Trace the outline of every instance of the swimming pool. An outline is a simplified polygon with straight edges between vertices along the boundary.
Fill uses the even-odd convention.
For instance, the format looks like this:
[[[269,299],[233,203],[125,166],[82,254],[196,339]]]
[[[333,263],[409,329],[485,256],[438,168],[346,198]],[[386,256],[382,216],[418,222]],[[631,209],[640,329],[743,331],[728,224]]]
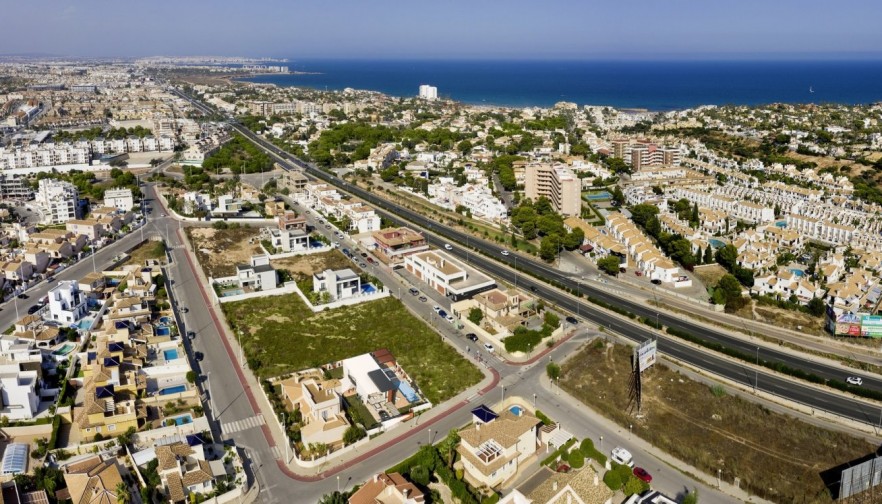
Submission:
[[[63,356],[68,354],[72,352],[76,347],[76,345],[71,343],[65,343],[62,347],[52,352],[54,356],[55,355]]]
[[[593,201],[606,200],[611,199],[611,195],[608,191],[603,191],[598,193],[590,194],[584,196],[585,199]]]
[[[398,386],[399,390],[409,402],[413,403],[418,401],[419,397],[411,386],[407,382],[401,381]]]
[[[82,330],[89,330],[93,322],[93,318],[84,318],[79,321],[75,324],[71,325],[73,326],[71,327]]]
[[[804,271],[794,268],[789,270],[797,277],[803,277],[805,273],[804,272]]]
[[[171,321],[170,317],[166,316],[162,316],[161,318],[160,316],[159,323],[162,325],[169,325]]]
[[[178,426],[186,424],[192,423],[193,421],[192,415],[188,414],[181,415],[176,417],[169,418],[174,420],[176,425]]]
[[[781,228],[786,228],[787,226],[787,222],[785,221],[777,221],[776,223],[775,221],[775,226]]]
[[[244,290],[240,289],[233,289],[231,290],[224,291],[221,293],[221,297],[226,297],[240,295],[244,294]]]
[[[171,332],[169,327],[160,325],[155,327],[155,334],[158,336],[166,336],[170,335]]]
[[[520,406],[514,405],[509,408],[510,412],[517,416],[520,416],[523,410]]]
[[[159,391],[159,395],[167,395],[179,393],[186,391],[186,385],[181,385],[162,389]]]
[[[709,242],[709,244],[715,248],[721,248],[725,246],[725,244],[723,241],[716,239],[711,239],[707,241]]]
[[[169,349],[163,351],[163,354],[166,361],[173,360],[178,358],[178,354],[177,349]]]
[[[371,284],[364,284],[361,286],[361,290],[363,294],[370,294],[375,293],[377,289]]]

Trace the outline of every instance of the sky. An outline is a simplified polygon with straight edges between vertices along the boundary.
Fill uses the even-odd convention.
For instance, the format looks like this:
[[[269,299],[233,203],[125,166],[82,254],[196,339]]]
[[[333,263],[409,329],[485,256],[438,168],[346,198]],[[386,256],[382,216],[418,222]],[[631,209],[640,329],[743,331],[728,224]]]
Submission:
[[[146,2],[111,0],[0,0],[4,19],[0,47],[1,54],[44,54],[79,57],[131,57],[161,55],[265,56],[298,59],[802,59],[882,59],[882,2],[871,0],[449,0],[424,1],[420,0],[153,0]]]

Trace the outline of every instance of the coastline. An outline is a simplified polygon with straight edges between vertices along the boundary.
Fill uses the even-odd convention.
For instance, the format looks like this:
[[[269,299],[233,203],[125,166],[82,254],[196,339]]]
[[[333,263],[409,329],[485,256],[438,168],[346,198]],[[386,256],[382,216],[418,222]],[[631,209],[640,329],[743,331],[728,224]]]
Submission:
[[[512,61],[348,61],[328,60],[303,63],[298,73],[269,75],[237,76],[238,81],[319,90],[341,90],[347,88],[379,92],[387,96],[406,98],[415,96],[421,83],[436,86],[440,95],[455,102],[484,107],[528,108],[537,107],[548,108],[561,101],[589,105],[658,112],[679,111],[706,105],[734,105],[757,106],[779,103],[790,104],[838,103],[845,105],[882,103],[882,89],[872,83],[882,81],[882,61],[839,62],[835,61],[801,62],[680,62]]]

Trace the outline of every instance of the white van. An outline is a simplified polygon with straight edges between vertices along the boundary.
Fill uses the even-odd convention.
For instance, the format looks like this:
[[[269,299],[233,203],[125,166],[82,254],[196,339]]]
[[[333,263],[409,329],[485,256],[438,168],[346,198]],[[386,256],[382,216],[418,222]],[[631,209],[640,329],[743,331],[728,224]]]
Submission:
[[[611,460],[616,463],[621,465],[625,465],[632,468],[634,467],[634,464],[632,454],[627,450],[621,447],[614,447],[611,452]]]

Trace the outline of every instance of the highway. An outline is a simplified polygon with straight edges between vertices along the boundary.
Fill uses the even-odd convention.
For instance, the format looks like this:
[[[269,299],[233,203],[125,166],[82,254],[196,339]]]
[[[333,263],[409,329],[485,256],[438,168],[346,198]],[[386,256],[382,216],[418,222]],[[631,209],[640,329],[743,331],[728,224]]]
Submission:
[[[598,322],[636,342],[658,337],[659,333],[638,322],[626,322],[603,311],[594,304],[576,299],[534,277],[556,282],[625,309],[640,316],[655,320],[657,313],[659,322],[666,326],[684,330],[708,341],[717,342],[727,347],[737,349],[749,355],[756,355],[758,345],[726,334],[709,327],[659,311],[650,306],[619,298],[585,283],[578,282],[553,267],[516,254],[502,255],[500,246],[444,226],[418,213],[394,204],[348,182],[308,164],[272,145],[237,123],[231,123],[239,132],[262,147],[285,167],[305,169],[314,177],[339,187],[375,206],[380,215],[403,225],[416,226],[428,231],[427,240],[438,248],[446,243],[460,243],[451,252],[497,278],[519,286],[537,288],[540,296],[571,312]],[[693,347],[671,336],[662,335],[659,342],[660,351],[683,362],[744,385],[867,424],[878,425],[882,412],[880,406],[827,389],[800,383],[761,371],[757,373],[753,367]],[[829,379],[843,380],[848,372],[845,368],[833,366],[779,349],[759,344],[759,360],[777,362]],[[865,387],[882,391],[882,378],[862,372]],[[461,246],[465,242],[469,244],[470,251]],[[515,273],[515,269],[533,274]]]

